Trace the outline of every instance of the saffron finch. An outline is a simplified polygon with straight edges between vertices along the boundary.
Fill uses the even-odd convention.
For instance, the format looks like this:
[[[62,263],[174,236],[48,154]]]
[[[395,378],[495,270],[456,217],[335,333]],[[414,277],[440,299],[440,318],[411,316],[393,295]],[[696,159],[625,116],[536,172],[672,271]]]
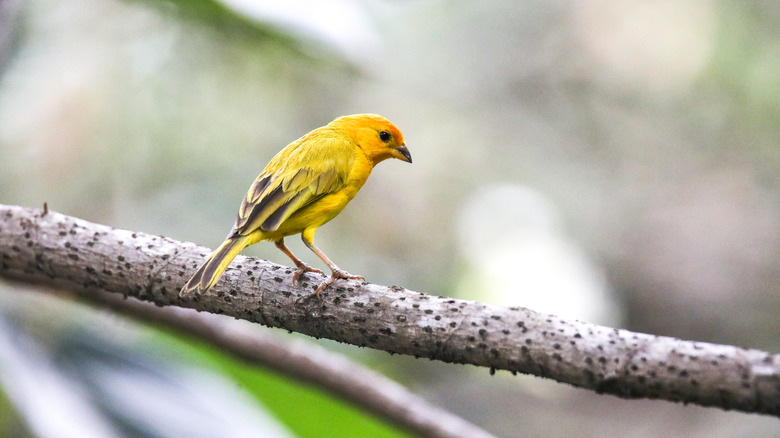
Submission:
[[[250,187],[240,206],[237,219],[226,239],[210,256],[181,289],[180,297],[192,292],[203,293],[215,285],[233,259],[246,247],[261,241],[271,241],[292,260],[297,268],[292,280],[295,285],[302,274],[309,272],[324,273],[298,259],[284,244],[284,237],[300,233],[304,244],[320,258],[332,271],[332,275],[318,286],[316,296],[337,279],[365,279],[341,269],[312,243],[317,229],[340,213],[367,180],[373,167],[385,159],[394,158],[411,163],[412,159],[399,128],[383,117],[372,114],[357,114],[337,118],[327,125],[313,130],[288,145],[273,157]]]

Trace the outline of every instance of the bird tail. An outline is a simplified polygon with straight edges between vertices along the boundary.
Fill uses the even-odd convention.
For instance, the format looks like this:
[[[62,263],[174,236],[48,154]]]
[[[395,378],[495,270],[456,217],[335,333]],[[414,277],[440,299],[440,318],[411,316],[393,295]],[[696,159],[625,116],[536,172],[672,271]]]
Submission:
[[[242,249],[248,246],[249,240],[247,236],[235,236],[224,241],[211,255],[182,288],[179,294],[182,297],[194,291],[198,293],[204,293],[216,284],[234,258],[240,253]]]

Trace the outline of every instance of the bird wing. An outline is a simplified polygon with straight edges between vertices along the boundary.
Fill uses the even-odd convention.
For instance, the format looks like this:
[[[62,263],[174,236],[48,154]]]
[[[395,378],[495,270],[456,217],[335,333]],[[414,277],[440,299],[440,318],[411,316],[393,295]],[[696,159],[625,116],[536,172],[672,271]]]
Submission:
[[[250,187],[240,207],[236,222],[229,236],[246,235],[258,230],[267,231],[274,231],[291,215],[300,209],[326,195],[337,191],[344,187],[352,164],[353,151],[350,145],[343,142],[321,141],[312,145],[305,142],[294,143],[275,156]]]

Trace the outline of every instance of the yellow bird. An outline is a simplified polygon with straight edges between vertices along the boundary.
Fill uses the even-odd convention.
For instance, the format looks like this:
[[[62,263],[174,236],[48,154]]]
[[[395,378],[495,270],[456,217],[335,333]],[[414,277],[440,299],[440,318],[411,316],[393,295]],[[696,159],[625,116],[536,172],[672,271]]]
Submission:
[[[411,163],[412,159],[399,129],[385,118],[374,114],[357,114],[338,118],[327,125],[313,130],[287,146],[274,156],[251,186],[241,204],[235,224],[225,240],[195,273],[180,291],[180,297],[193,292],[203,293],[215,285],[233,259],[246,247],[261,241],[270,240],[294,262],[297,268],[293,278],[293,285],[305,271],[323,273],[299,260],[284,244],[284,237],[300,233],[304,244],[318,256],[332,271],[332,275],[317,288],[317,296],[337,279],[365,279],[360,276],[352,275],[336,266],[313,242],[317,228],[337,216],[362,187],[374,166],[385,159],[394,158]]]

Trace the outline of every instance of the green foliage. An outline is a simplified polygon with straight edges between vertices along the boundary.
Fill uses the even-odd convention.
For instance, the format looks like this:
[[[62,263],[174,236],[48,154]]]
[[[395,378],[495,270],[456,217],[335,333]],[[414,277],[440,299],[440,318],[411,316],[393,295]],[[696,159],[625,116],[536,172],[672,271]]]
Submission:
[[[291,49],[296,47],[294,40],[283,33],[261,22],[251,19],[232,10],[220,2],[208,0],[169,0],[165,1],[145,0],[132,0],[145,6],[152,7],[176,20],[184,20],[192,24],[198,24],[208,26],[220,34],[229,37],[242,37],[248,40],[271,40],[278,41],[287,40]]]
[[[728,99],[733,99],[733,108],[740,108],[739,114],[735,115],[744,128],[743,134],[755,136],[744,144],[753,146],[760,145],[774,150],[780,146],[777,140],[777,127],[780,122],[780,82],[777,75],[780,64],[780,48],[777,44],[777,29],[773,24],[774,17],[759,8],[739,3],[725,3],[720,11],[720,18],[715,47],[710,66],[711,77],[704,78],[710,87],[708,91],[717,95],[726,95]]]
[[[272,413],[275,417],[299,437],[356,437],[397,438],[410,436],[379,420],[356,407],[333,397],[310,385],[295,382],[274,372],[247,363],[228,356],[214,348],[185,338],[170,335],[159,331],[161,344],[167,349],[178,350],[182,355],[191,356],[193,362],[202,364],[233,379],[243,390],[251,394]]]
[[[4,392],[0,390],[0,436],[5,437],[13,437],[22,438],[32,436],[24,427],[24,422],[19,416],[12,402],[9,400]]]

